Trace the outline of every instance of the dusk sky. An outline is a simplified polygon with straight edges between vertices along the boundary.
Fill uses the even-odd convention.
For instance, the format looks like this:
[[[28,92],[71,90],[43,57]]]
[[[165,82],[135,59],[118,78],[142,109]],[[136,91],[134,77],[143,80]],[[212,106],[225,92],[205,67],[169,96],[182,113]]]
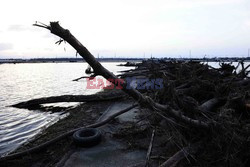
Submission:
[[[31,25],[37,21],[47,24],[51,21],[59,21],[62,27],[69,29],[74,36],[96,56],[111,57],[143,57],[150,57],[152,53],[152,57],[190,57],[189,52],[191,50],[191,57],[203,57],[205,54],[207,57],[240,56],[247,57],[250,46],[250,0],[74,0],[70,1],[62,0],[45,0],[41,1],[31,0],[9,0],[1,2],[0,19],[0,58],[34,58],[57,57],[75,57],[75,52],[68,44],[54,45],[59,38],[50,33],[48,30],[33,26]]]

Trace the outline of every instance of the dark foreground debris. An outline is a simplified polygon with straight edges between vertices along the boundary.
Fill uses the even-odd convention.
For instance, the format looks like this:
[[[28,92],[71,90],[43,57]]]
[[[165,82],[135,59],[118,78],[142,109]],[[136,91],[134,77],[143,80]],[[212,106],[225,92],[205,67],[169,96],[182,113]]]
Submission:
[[[138,64],[136,69],[121,75],[122,78],[131,77],[148,79],[163,78],[164,85],[162,89],[138,89],[143,95],[151,97],[154,101],[164,105],[168,105],[175,110],[181,111],[186,116],[193,119],[206,122],[212,122],[216,125],[206,130],[188,125],[181,121],[175,118],[169,118],[168,110],[156,112],[150,109],[142,110],[142,118],[146,118],[146,128],[141,128],[140,125],[131,125],[131,128],[123,129],[121,134],[128,133],[133,133],[133,129],[142,130],[144,137],[149,139],[153,130],[157,129],[155,133],[155,140],[152,157],[166,157],[165,163],[162,159],[153,160],[163,166],[170,163],[175,166],[185,159],[185,163],[181,165],[216,166],[244,166],[249,164],[250,149],[250,110],[249,106],[250,100],[249,96],[250,84],[250,80],[244,73],[250,73],[244,66],[243,62],[240,70],[230,64],[222,63],[218,69],[213,68],[204,63],[198,62],[176,62],[174,61],[168,62],[161,60],[149,60]],[[138,141],[140,141],[135,133],[134,138],[128,137],[130,142],[139,147]]]

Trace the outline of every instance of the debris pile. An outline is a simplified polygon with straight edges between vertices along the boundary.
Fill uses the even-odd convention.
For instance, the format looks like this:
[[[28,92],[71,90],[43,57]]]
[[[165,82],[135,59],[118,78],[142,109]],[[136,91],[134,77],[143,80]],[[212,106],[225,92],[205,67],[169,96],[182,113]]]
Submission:
[[[146,149],[148,147],[152,131],[156,129],[154,144],[151,161],[160,164],[167,160],[170,157],[177,154],[178,150],[185,150],[192,147],[192,151],[185,151],[184,156],[178,158],[174,161],[176,164],[185,159],[185,164],[203,166],[243,166],[249,164],[250,149],[250,99],[249,95],[250,85],[250,80],[247,76],[250,71],[247,70],[249,66],[244,67],[244,62],[239,62],[239,65],[235,67],[230,63],[220,63],[220,68],[216,69],[205,63],[189,61],[187,62],[156,60],[151,59],[138,64],[136,69],[127,71],[119,77],[124,78],[129,77],[149,79],[163,78],[163,85],[162,89],[138,89],[143,95],[151,97],[154,101],[164,105],[168,105],[175,110],[181,111],[183,115],[196,120],[206,122],[213,122],[215,125],[207,129],[190,126],[177,119],[170,117],[168,111],[155,111],[145,108],[141,114],[141,119],[144,124],[140,123],[133,124],[122,129],[119,133],[114,136],[119,137],[126,138],[132,147],[141,147]]]

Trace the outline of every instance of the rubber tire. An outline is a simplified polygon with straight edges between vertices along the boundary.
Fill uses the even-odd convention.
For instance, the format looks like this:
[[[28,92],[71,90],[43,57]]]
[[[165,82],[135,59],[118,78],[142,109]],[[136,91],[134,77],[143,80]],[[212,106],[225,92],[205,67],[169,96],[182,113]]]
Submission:
[[[101,133],[98,129],[92,128],[84,128],[86,129],[82,129],[77,131],[73,134],[73,140],[76,145],[83,147],[91,147],[96,145],[100,143],[101,141]]]

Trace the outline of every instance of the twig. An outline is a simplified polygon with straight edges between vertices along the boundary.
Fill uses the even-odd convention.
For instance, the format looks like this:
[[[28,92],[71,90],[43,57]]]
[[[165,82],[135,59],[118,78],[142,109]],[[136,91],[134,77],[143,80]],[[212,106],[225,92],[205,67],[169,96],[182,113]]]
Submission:
[[[49,30],[50,30],[50,26],[47,25],[43,23],[36,21],[36,23],[32,25],[35,26],[45,28]]]
[[[145,167],[148,167],[149,165],[151,152],[152,150],[153,144],[155,133],[155,128],[152,133],[151,139],[150,142],[147,153],[146,159],[146,163]]]
[[[71,81],[79,81],[80,79],[91,78],[87,76],[83,76],[78,78],[77,78]]]
[[[162,164],[161,163],[160,167],[175,167],[179,162],[185,158],[188,158],[186,157],[192,155],[190,154],[194,154],[198,151],[199,145],[200,144],[194,144],[196,145],[188,146],[180,150],[171,157],[166,161]]]

